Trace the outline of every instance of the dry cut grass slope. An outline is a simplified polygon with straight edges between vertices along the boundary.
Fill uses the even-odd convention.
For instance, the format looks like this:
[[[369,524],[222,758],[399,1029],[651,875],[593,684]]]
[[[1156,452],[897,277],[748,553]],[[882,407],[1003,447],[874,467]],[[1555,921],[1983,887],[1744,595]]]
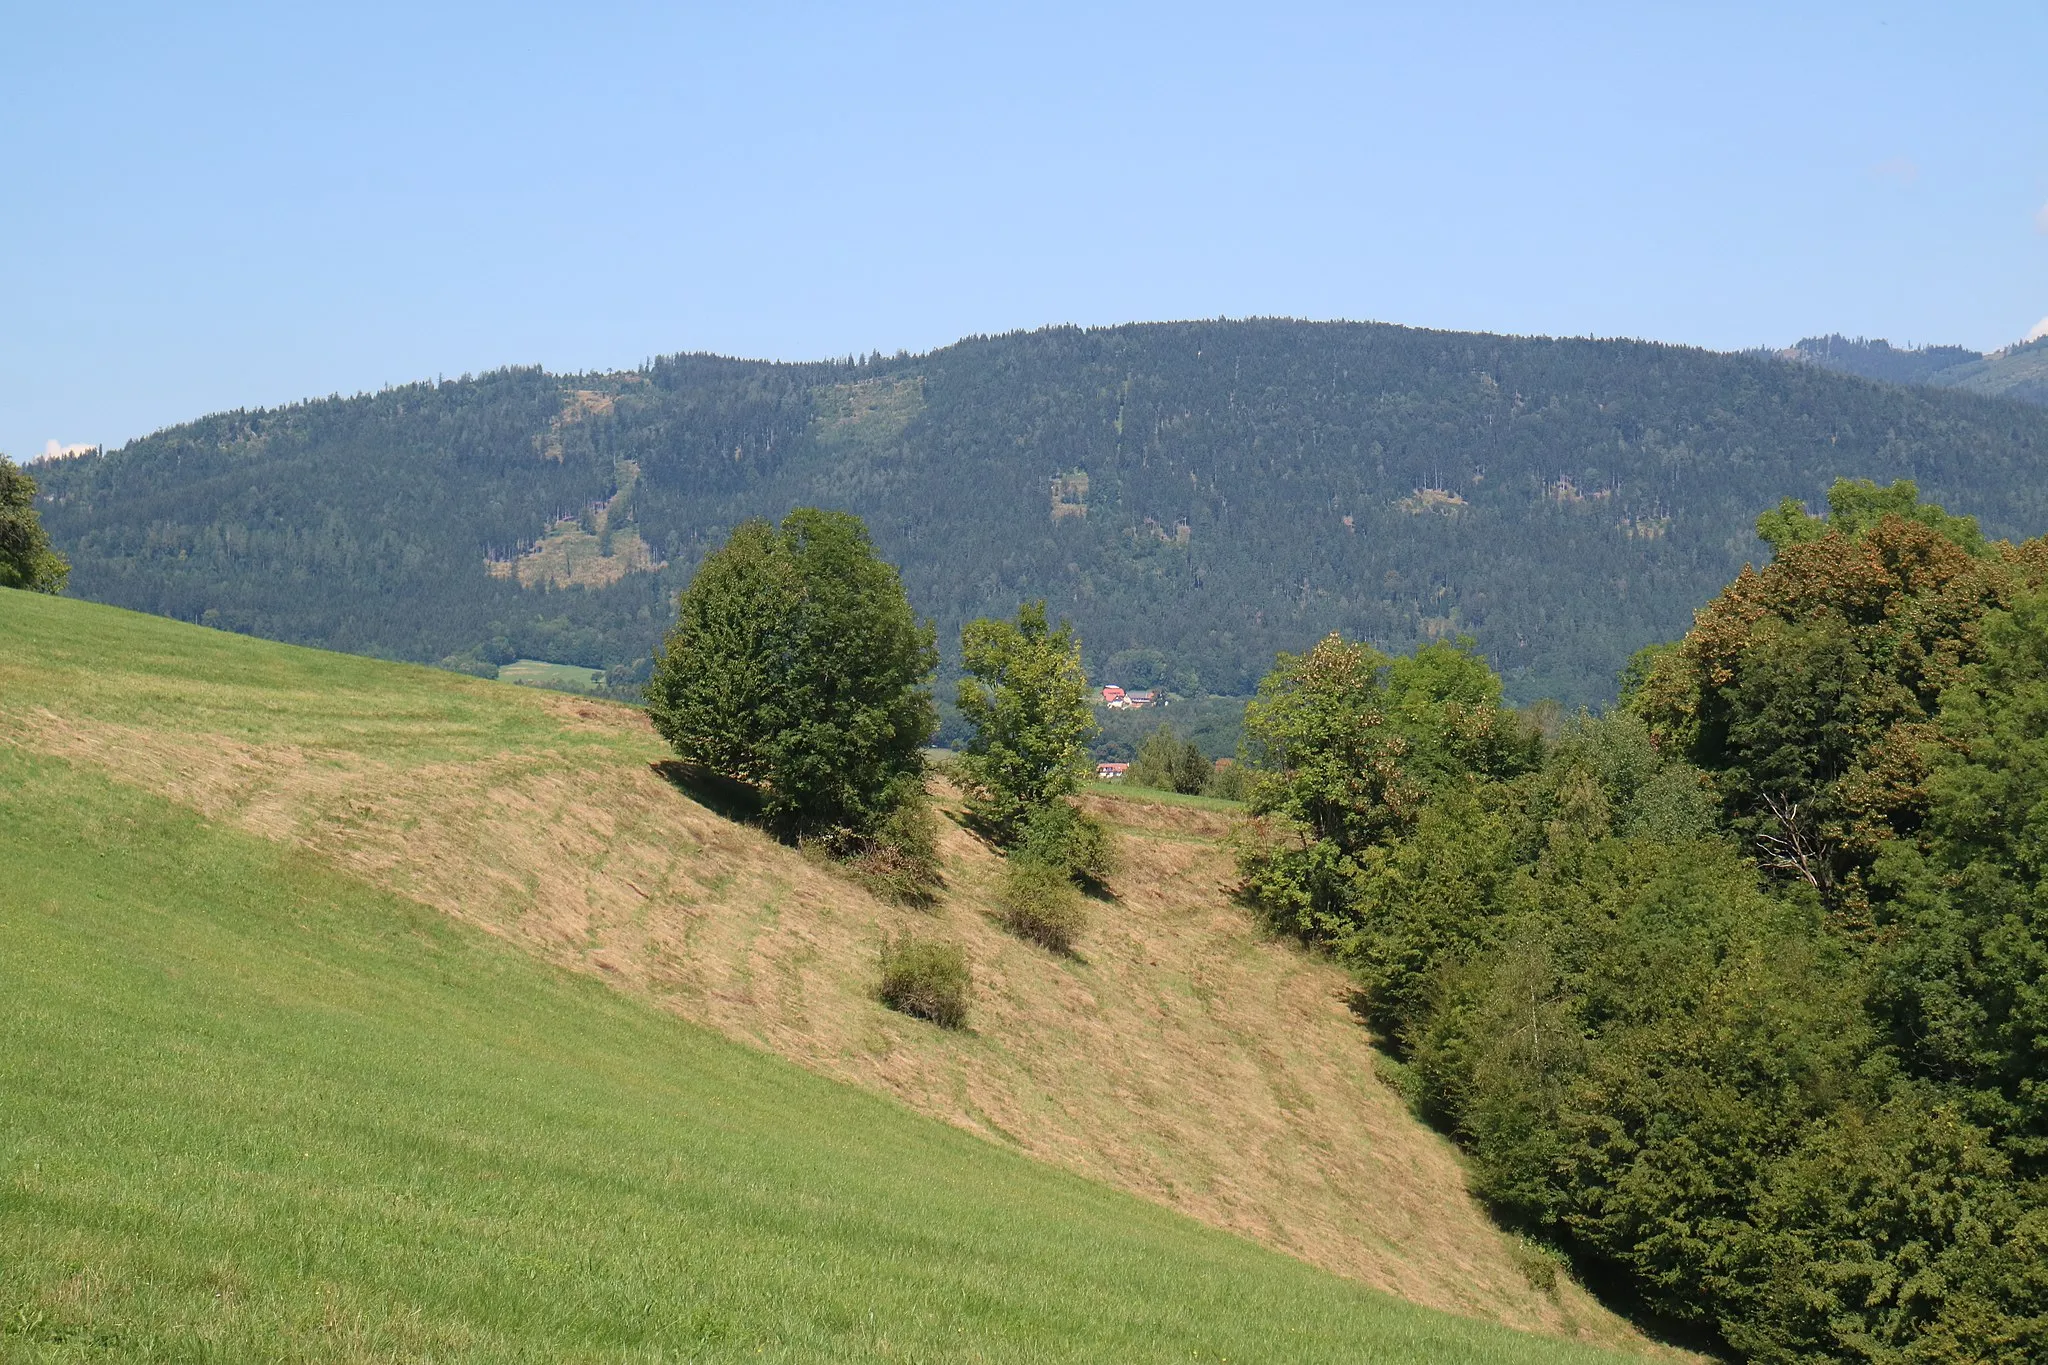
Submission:
[[[1561,1275],[1549,1292],[1468,1195],[1456,1155],[1379,1084],[1341,972],[1263,934],[1230,901],[1229,814],[1121,797],[1088,798],[1124,835],[1125,868],[1072,958],[1057,957],[1001,932],[989,907],[998,859],[950,821],[944,845],[949,890],[932,914],[880,903],[831,870],[698,803],[662,774],[663,749],[639,713],[622,706],[234,637],[106,609],[0,593],[0,741],[84,764],[242,829],[306,849],[340,869],[513,941],[548,961],[598,975],[682,1015],[1021,1150],[1418,1303],[1586,1342],[1651,1347]],[[877,950],[886,934],[912,929],[963,943],[978,986],[969,1028],[952,1034],[890,1013],[873,1000]]]

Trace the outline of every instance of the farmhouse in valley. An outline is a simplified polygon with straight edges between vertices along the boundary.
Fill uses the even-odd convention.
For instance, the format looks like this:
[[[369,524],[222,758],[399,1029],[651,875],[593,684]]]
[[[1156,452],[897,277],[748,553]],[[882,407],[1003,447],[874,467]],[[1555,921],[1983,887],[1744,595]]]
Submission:
[[[1164,705],[1164,698],[1153,691],[1127,691],[1118,685],[1104,685],[1100,690],[1103,705],[1113,710],[1138,709],[1155,705]]]

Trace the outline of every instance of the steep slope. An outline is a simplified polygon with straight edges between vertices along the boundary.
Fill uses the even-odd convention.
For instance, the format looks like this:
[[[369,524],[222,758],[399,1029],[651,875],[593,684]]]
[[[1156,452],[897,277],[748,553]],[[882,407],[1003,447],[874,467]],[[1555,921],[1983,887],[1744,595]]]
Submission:
[[[8,1360],[434,1361],[765,1360],[1050,1361],[1244,1359],[1590,1365],[1596,1353],[1394,1301],[682,1024],[272,843],[231,830],[84,768],[0,746],[0,1240],[0,1356]]]
[[[1002,1145],[1106,1182],[1414,1302],[1560,1335],[1626,1344],[1632,1335],[1562,1278],[1546,1293],[1535,1264],[1491,1226],[1465,1193],[1456,1157],[1377,1082],[1340,973],[1258,933],[1224,896],[1223,817],[1197,809],[1115,802],[1105,811],[1126,828],[1129,864],[1074,960],[1055,958],[999,933],[983,899],[995,861],[958,829],[945,842],[950,893],[936,918],[875,902],[825,868],[696,803],[663,776],[662,752],[636,713],[618,706],[254,641],[76,603],[0,594],[0,739],[19,753],[75,765],[306,857],[321,869],[409,898],[715,1030],[888,1095]],[[875,951],[886,933],[907,928],[943,933],[966,944],[979,984],[971,1031],[951,1035],[888,1013],[870,999]]]
[[[41,466],[47,525],[73,561],[77,595],[289,641],[480,669],[521,656],[610,669],[621,683],[640,678],[686,574],[735,520],[809,503],[857,510],[948,642],[961,620],[1042,595],[1077,622],[1095,672],[1120,675],[1131,651],[1158,651],[1162,679],[1184,692],[1246,693],[1279,649],[1301,649],[1331,628],[1396,646],[1471,632],[1519,699],[1599,700],[1633,649],[1682,631],[1692,610],[1756,552],[1753,517],[1788,494],[1816,500],[1837,475],[1916,479],[1943,504],[1981,516],[1996,535],[2048,526],[2048,412],[1949,392],[1876,386],[1810,366],[1634,342],[1525,338],[1271,320],[1162,324],[974,338],[932,353],[836,364],[773,365],[685,355],[622,374],[560,378],[531,369],[198,421],[102,455]]]

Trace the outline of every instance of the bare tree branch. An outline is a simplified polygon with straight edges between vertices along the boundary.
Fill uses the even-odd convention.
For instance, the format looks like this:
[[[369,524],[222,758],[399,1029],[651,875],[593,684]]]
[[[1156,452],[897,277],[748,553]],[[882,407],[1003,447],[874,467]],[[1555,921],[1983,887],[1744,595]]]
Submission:
[[[1779,870],[1796,873],[1818,890],[1827,891],[1832,883],[1828,843],[1812,830],[1810,821],[1803,818],[1798,804],[1766,792],[1762,798],[1777,823],[1777,832],[1758,835],[1758,842],[1765,854],[1767,865]]]

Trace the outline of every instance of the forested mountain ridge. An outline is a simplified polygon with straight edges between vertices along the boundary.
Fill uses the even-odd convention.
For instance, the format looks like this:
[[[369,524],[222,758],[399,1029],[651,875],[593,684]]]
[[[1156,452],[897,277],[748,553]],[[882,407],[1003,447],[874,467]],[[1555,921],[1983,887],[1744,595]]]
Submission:
[[[419,660],[547,657],[641,677],[683,580],[736,521],[807,503],[859,512],[946,642],[964,619],[1041,595],[1078,624],[1092,671],[1136,684],[1242,694],[1280,649],[1299,650],[1333,628],[1395,647],[1469,632],[1520,699],[1600,700],[1634,648],[1682,632],[1692,611],[1759,550],[1753,518],[1787,494],[1814,502],[1837,476],[1915,479],[1929,498],[1978,517],[1994,537],[2048,528],[2048,411],[1964,394],[1882,385],[1778,360],[1640,342],[1505,337],[1363,324],[1249,320],[1068,328],[970,339],[928,354],[795,365],[676,355],[627,373],[557,377],[532,368],[202,419],[97,455],[37,465],[45,524],[73,564],[76,595],[290,641]]]
[[[1985,353],[1959,346],[1894,347],[1884,339],[1849,338],[1834,334],[1807,338],[1776,354],[1781,358],[1880,381],[1919,384],[2048,405],[2048,337]]]

